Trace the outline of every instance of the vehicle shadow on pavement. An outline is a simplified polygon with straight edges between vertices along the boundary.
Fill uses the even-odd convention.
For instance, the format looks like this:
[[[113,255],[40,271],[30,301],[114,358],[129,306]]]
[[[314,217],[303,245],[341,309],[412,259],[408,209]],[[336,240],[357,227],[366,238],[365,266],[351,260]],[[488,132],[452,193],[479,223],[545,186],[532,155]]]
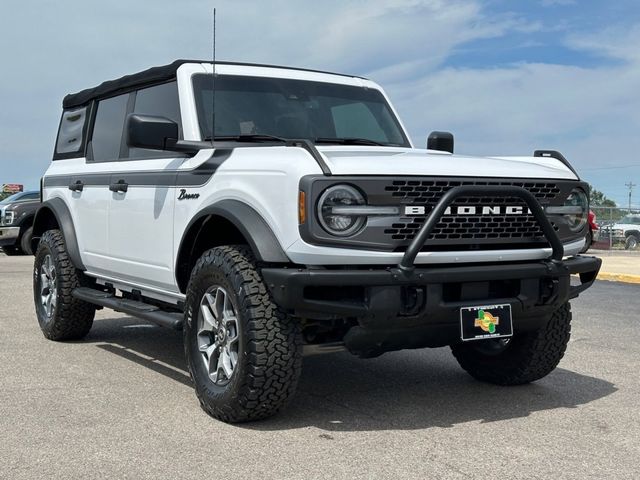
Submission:
[[[458,366],[448,348],[387,353],[376,359],[361,360],[347,353],[305,357],[298,392],[285,412],[264,421],[240,425],[241,428],[271,431],[302,428],[312,426],[331,432],[376,430],[421,429],[432,427],[451,427],[457,424],[474,421],[491,422],[524,417],[536,412],[560,408],[574,408],[608,396],[618,390],[613,384],[605,380],[560,368],[545,378],[533,384],[515,387],[499,387],[475,381]],[[191,386],[184,357],[181,333],[162,328],[147,326],[132,318],[97,320],[85,342],[150,369],[171,379]]]

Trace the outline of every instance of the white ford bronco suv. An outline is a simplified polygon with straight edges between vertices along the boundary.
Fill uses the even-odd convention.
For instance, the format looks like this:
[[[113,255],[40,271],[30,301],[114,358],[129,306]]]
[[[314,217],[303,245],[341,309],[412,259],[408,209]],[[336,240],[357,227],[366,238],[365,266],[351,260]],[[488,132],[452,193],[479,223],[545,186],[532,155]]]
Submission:
[[[341,348],[366,359],[393,350],[449,346],[460,365],[476,379],[502,385],[524,384],[544,377],[558,365],[570,337],[570,301],[594,282],[601,264],[597,258],[579,256],[587,231],[588,189],[562,154],[542,150],[529,157],[472,157],[453,154],[453,137],[444,131],[432,133],[426,149],[415,148],[381,87],[364,78],[301,69],[223,62],[177,61],[66,96],[52,163],[42,180],[42,204],[33,225],[35,307],[41,330],[51,340],[79,339],[90,331],[96,308],[105,307],[182,331],[187,362],[201,406],[212,416],[233,423],[274,415],[292,397],[300,374],[303,350],[332,351]]]

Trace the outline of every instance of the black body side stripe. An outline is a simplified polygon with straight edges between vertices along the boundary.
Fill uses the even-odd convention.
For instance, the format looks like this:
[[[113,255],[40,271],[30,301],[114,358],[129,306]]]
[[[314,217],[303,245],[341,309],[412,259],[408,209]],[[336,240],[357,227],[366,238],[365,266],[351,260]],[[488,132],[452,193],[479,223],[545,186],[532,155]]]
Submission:
[[[108,186],[113,182],[122,180],[130,186],[198,187],[206,184],[223,162],[229,158],[233,149],[216,149],[211,158],[195,169],[183,171],[179,170],[133,171],[124,171],[120,172],[79,174],[46,176],[43,180],[44,187],[66,187],[77,182],[81,182],[86,186]]]

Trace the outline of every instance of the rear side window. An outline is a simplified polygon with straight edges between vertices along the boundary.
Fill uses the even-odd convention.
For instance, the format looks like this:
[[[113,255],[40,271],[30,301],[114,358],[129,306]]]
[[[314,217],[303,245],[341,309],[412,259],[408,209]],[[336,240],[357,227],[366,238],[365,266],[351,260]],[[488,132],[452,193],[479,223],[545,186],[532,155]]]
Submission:
[[[120,155],[125,117],[127,112],[127,104],[130,94],[126,94],[98,101],[91,143],[91,148],[94,161],[115,161],[119,159]]]
[[[179,138],[182,138],[182,132],[179,103],[178,91],[176,82],[169,82],[171,83],[162,84],[139,90],[135,93],[134,113],[165,117],[177,123],[179,128]],[[170,153],[153,150],[137,148],[129,148],[129,159],[155,158],[166,156],[175,156],[175,153]]]
[[[70,158],[84,155],[84,143],[85,133],[88,116],[88,107],[82,107],[64,111],[62,117],[58,133],[54,155],[54,159]]]

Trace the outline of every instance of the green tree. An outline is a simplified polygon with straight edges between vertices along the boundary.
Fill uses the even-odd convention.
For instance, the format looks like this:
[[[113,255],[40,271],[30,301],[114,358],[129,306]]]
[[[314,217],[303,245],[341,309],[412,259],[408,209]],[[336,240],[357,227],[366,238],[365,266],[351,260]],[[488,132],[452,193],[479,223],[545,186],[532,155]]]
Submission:
[[[623,217],[625,212],[620,210],[617,206],[616,202],[608,198],[604,193],[597,190],[591,185],[589,185],[589,190],[591,210],[595,213],[599,221],[610,223],[618,220]]]
[[[607,197],[604,193],[597,190],[591,185],[589,185],[589,190],[590,200],[591,204],[595,206],[608,207],[617,207],[616,203],[612,200]]]

